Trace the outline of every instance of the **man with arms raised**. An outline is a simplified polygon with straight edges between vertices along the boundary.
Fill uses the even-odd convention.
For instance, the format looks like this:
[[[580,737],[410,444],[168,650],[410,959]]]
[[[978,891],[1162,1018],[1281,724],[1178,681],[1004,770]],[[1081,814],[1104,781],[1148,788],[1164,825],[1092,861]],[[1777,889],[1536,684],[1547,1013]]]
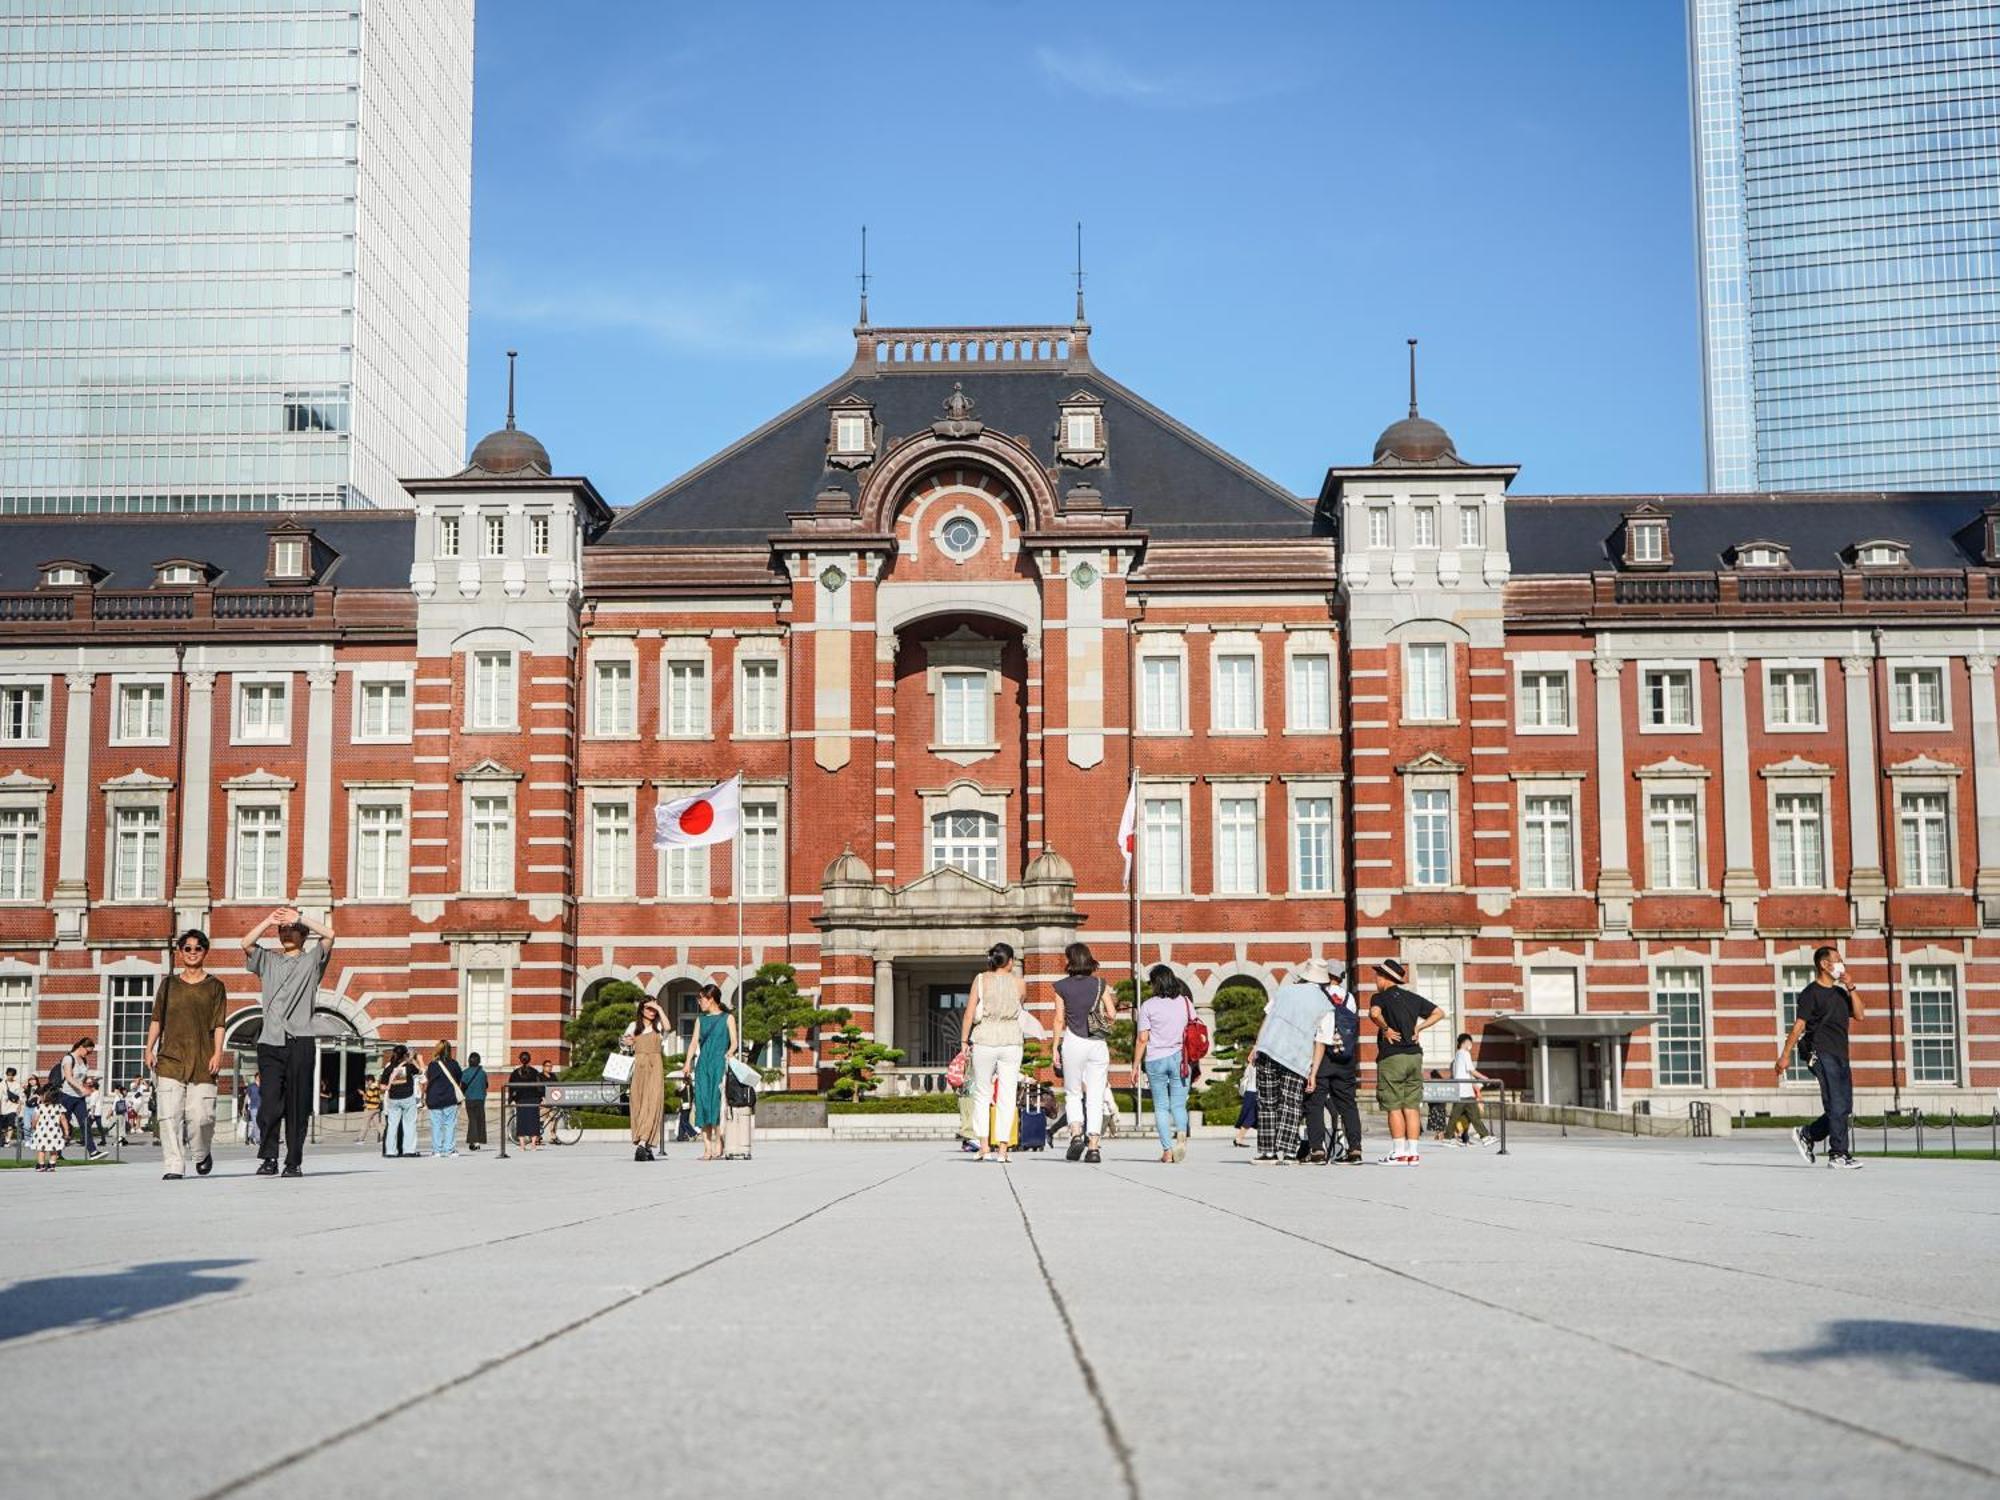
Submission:
[[[314,1041],[313,1036],[314,999],[329,958],[333,935],[330,928],[309,922],[295,907],[280,907],[245,935],[246,966],[260,981],[263,1011],[257,1054],[261,1098],[257,1116],[261,1160],[257,1176],[278,1175],[279,1121],[284,1124],[285,1177],[300,1177],[305,1136],[313,1106]],[[264,933],[275,926],[280,947],[273,949],[259,943]]]

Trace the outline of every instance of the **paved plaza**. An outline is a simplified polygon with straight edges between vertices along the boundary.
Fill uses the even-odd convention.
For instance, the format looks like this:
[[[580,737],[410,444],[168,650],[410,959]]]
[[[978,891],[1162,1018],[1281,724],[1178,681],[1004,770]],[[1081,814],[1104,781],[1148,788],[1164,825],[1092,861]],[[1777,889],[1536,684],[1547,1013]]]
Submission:
[[[767,1144],[752,1162],[635,1164],[607,1142],[512,1159],[388,1162],[353,1146],[318,1149],[302,1182],[251,1179],[238,1151],[209,1180],[162,1184],[151,1165],[0,1174],[6,1258],[0,1325],[12,1409],[0,1468],[22,1480],[83,1463],[126,1500],[152,1496],[466,1494],[503,1481],[508,1494],[1236,1496],[1327,1492],[1509,1494],[1992,1495],[2000,1464],[2000,1165],[1880,1161],[1855,1174],[1807,1170],[1776,1135],[1700,1142],[1555,1137],[1521,1130],[1509,1155],[1439,1148],[1421,1168],[1254,1168],[1224,1140],[1203,1140],[1184,1167],[1157,1166],[1144,1144],[1120,1139],[1097,1169],[1045,1155],[984,1167],[934,1144]]]

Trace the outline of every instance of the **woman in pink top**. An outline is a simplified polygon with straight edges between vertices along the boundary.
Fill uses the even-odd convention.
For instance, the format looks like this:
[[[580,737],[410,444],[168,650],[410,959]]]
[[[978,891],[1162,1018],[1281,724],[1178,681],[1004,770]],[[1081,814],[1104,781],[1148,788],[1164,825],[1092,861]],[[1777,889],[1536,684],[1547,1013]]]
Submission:
[[[1149,997],[1138,1007],[1135,1055],[1142,1060],[1148,1086],[1153,1092],[1156,1130],[1161,1143],[1163,1164],[1184,1161],[1189,1130],[1188,1082],[1182,1061],[1183,1035],[1195,1016],[1191,999],[1171,969],[1162,963],[1148,972]]]

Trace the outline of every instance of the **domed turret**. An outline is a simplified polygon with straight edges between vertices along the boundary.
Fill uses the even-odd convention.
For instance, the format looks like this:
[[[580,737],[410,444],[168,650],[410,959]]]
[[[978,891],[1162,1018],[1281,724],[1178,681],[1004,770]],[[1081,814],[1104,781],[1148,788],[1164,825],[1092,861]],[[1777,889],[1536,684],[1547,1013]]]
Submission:
[[[867,864],[849,845],[827,867],[823,877],[823,887],[848,886],[865,886],[874,884],[873,874]]]
[[[550,456],[541,442],[516,426],[514,369],[517,351],[509,349],[507,353],[509,364],[508,404],[505,425],[481,439],[472,450],[466,471],[495,476],[552,475]]]
[[[1380,466],[1462,466],[1464,461],[1460,458],[1449,434],[1438,424],[1419,415],[1417,400],[1415,360],[1416,339],[1409,339],[1410,365],[1409,407],[1407,416],[1393,423],[1381,433],[1373,450],[1373,464]]]
[[[1024,883],[1067,883],[1073,885],[1076,879],[1074,867],[1051,847],[1047,847],[1026,867],[1023,877]]]

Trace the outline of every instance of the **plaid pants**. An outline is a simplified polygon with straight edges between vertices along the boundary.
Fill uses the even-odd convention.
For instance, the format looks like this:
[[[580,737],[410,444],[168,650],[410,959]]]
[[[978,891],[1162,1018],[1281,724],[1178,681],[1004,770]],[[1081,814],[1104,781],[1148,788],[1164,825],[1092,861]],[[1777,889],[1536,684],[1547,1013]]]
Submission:
[[[1257,1155],[1292,1159],[1297,1153],[1304,1112],[1305,1079],[1260,1055],[1256,1065],[1259,1106],[1257,1126],[1258,1141]]]

